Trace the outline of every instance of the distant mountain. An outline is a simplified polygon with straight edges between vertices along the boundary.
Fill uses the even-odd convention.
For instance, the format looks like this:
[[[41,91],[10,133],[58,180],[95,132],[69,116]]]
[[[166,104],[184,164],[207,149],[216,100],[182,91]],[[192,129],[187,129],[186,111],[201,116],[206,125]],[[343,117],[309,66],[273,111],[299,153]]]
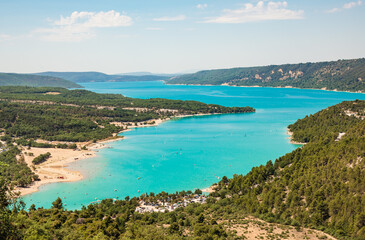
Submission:
[[[159,73],[143,72],[131,72],[127,73],[123,73],[117,74],[115,75],[130,76],[151,76],[151,75],[155,76],[172,77],[180,75],[182,75],[182,73]]]
[[[138,76],[153,75],[157,75],[150,72],[127,72],[129,73],[125,73],[115,74],[118,75],[125,75],[134,76]]]
[[[40,76],[28,74],[3,73],[0,73],[0,86],[20,86],[43,87],[53,87],[74,88],[78,88],[83,87],[73,82],[56,77],[48,76]]]
[[[199,84],[242,86],[284,87],[310,88],[319,89],[347,91],[356,91],[365,92],[365,58],[360,59],[346,60],[341,60],[329,62],[307,63],[294,64],[276,65],[257,67],[247,67],[227,69],[211,70],[202,71],[192,74],[187,74],[171,78],[166,82],[169,84],[186,84],[201,85]]]
[[[145,75],[110,75],[99,72],[43,72],[41,73],[36,73],[36,75],[47,76],[57,77],[65,79],[76,83],[97,82],[116,82],[137,81],[151,81],[166,80],[172,76]]]
[[[43,72],[41,73],[36,73],[36,75],[47,76],[49,76],[61,78],[74,82],[82,83],[85,82],[100,82],[109,81],[113,79],[113,76],[98,72]]]
[[[134,75],[120,75],[121,76],[117,76],[119,77],[114,80],[117,82],[135,81],[153,81],[166,80],[170,78],[172,76],[168,76],[152,75],[144,75],[140,76]]]

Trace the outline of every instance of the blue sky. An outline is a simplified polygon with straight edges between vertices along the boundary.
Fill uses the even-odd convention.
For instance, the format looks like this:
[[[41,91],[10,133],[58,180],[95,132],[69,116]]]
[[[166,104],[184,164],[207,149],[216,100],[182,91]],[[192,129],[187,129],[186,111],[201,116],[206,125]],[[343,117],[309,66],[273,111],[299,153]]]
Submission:
[[[28,73],[44,71],[100,71],[108,73],[117,73],[143,71],[163,73],[190,72],[194,70],[275,64],[322,61],[365,57],[365,0],[289,0],[285,1],[269,0],[265,1],[249,0],[111,0],[65,0],[61,1],[47,0],[0,0],[0,72],[11,72]]]

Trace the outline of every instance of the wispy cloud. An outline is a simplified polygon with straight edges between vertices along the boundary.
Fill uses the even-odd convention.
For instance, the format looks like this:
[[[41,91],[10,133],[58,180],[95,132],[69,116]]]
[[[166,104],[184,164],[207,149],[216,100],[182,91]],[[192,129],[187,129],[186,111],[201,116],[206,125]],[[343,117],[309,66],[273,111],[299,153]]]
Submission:
[[[354,7],[362,5],[362,1],[360,0],[356,2],[351,2],[344,4],[343,8],[346,9],[350,9]]]
[[[209,18],[203,22],[210,23],[242,23],[263,21],[274,20],[302,19],[304,16],[304,10],[292,10],[288,9],[288,5],[286,1],[280,2],[275,2],[271,1],[267,2],[263,1],[259,1],[256,5],[250,3],[244,4],[242,8],[232,10],[230,9],[223,10],[223,14],[221,16]]]
[[[65,17],[61,16],[59,20],[52,22],[52,27],[48,28],[44,28],[36,29],[34,33],[40,34],[42,39],[49,41],[80,41],[92,38],[96,36],[95,29],[100,28],[124,27],[132,25],[133,22],[131,17],[122,14],[113,10],[106,12],[81,12],[75,11],[69,16]]]
[[[169,16],[171,17],[167,16],[158,18],[154,18],[153,21],[162,21],[160,22],[167,21],[182,21],[186,19],[186,16],[184,15],[180,15],[176,16],[171,16],[173,17]]]
[[[23,39],[28,39],[32,38],[32,35],[30,34],[15,35],[3,34],[0,33],[0,42],[11,41]]]
[[[359,0],[357,1],[349,2],[344,4],[341,8],[333,8],[329,10],[325,11],[328,13],[333,13],[338,12],[360,6],[363,4],[361,0]]]
[[[14,38],[10,35],[6,34],[0,34],[0,41],[5,41],[13,39]]]
[[[159,31],[163,30],[163,28],[155,27],[150,27],[146,28],[146,30],[153,31]]]
[[[208,4],[198,4],[197,3],[196,8],[200,9],[204,9],[208,7]]]

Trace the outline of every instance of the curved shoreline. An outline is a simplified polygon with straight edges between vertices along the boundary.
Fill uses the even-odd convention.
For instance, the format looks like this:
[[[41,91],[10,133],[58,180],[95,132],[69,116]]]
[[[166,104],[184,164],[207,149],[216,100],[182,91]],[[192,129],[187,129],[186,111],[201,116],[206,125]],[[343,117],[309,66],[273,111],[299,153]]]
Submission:
[[[149,127],[157,126],[166,121],[178,118],[213,115],[218,115],[216,114],[197,114],[193,115],[177,115],[171,118],[159,119],[152,119],[148,121],[148,125],[141,122],[136,126],[128,126],[128,128],[118,133],[116,133],[114,137],[102,140],[95,143],[88,142],[78,143],[78,150],[53,148],[29,148],[31,149],[22,148],[21,156],[32,170],[38,175],[40,179],[39,181],[34,181],[29,187],[18,187],[13,190],[19,193],[19,196],[23,196],[37,192],[41,186],[52,183],[67,182],[75,182],[84,179],[84,177],[79,170],[77,171],[67,168],[70,163],[81,160],[97,157],[98,150],[108,147],[104,144],[108,143],[123,140],[124,137],[117,137],[118,134],[129,131],[136,128]],[[33,166],[32,161],[35,157],[48,152],[51,152],[51,157],[46,162],[36,165],[34,169],[31,167]],[[121,126],[127,126],[127,123],[117,122],[112,123]],[[86,146],[88,150],[79,150],[84,146]],[[31,153],[32,157],[29,153]]]
[[[39,191],[40,186],[52,183],[65,182],[73,182],[82,180],[84,177],[80,171],[72,170],[68,168],[68,165],[76,161],[92,158],[97,156],[97,150],[105,147],[105,143],[120,140],[123,138],[116,138],[114,139],[109,139],[95,143],[79,143],[79,146],[88,146],[88,150],[75,150],[69,149],[47,148],[37,148],[33,147],[28,149],[23,147],[21,154],[25,161],[35,174],[39,176],[40,181],[34,181],[29,187],[18,187],[14,189],[21,197]],[[35,166],[31,163],[34,158],[35,157],[48,152],[51,153],[51,157],[45,162]]]

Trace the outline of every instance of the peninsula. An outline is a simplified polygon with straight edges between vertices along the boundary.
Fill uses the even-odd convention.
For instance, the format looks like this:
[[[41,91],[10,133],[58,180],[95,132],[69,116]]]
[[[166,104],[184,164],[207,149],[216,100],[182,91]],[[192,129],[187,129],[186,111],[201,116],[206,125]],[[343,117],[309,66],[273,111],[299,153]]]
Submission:
[[[103,142],[122,139],[117,134],[132,128],[137,127],[154,126],[163,121],[178,117],[207,114],[238,113],[247,113],[256,111],[250,107],[227,107],[211,104],[206,104],[195,101],[187,101],[160,99],[139,99],[129,98],[116,94],[99,94],[84,90],[69,90],[62,88],[0,87],[0,112],[1,146],[10,166],[3,174],[9,177],[10,182],[24,195],[36,191],[40,185],[53,182],[76,181],[82,178],[81,173],[68,170],[64,167],[73,161],[95,156],[95,152],[89,150],[102,148]],[[48,154],[47,159],[37,162],[33,159]]]

